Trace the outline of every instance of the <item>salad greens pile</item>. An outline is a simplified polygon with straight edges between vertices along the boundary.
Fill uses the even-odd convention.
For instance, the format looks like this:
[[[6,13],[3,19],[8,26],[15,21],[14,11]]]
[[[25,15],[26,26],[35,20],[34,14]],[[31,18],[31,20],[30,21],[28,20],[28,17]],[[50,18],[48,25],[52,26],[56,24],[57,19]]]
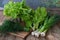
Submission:
[[[46,8],[44,7],[39,7],[36,9],[35,10],[31,8],[25,4],[25,0],[20,1],[22,2],[16,2],[10,1],[5,5],[4,6],[4,11],[3,11],[5,16],[8,17],[12,18],[13,19],[17,19],[18,18],[26,24],[24,26],[26,27],[22,27],[19,23],[15,22],[15,23],[12,21],[8,21],[1,25],[4,27],[0,27],[1,32],[6,32],[4,31],[9,32],[15,31],[13,32],[22,31],[28,31],[28,33],[31,29],[32,30],[34,31],[30,34],[37,36],[38,37],[40,36],[38,35],[45,36],[45,33],[55,24],[56,24],[57,21],[60,20],[60,15],[57,15],[49,16],[49,13],[48,13]],[[11,19],[10,18],[10,20],[11,20]]]

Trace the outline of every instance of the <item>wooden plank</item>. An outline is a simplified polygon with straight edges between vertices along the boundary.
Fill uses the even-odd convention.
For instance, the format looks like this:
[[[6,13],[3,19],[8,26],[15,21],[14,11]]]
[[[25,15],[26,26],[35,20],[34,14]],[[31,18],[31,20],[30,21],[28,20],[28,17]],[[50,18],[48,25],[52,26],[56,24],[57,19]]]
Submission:
[[[3,40],[4,38],[4,36],[0,36],[0,40]]]
[[[7,35],[1,35],[0,38],[0,40],[7,40]]]
[[[25,39],[27,40],[31,40],[31,35],[30,35]]]
[[[31,35],[29,35],[26,40],[35,40],[35,37]]]
[[[46,40],[45,37],[39,37],[39,40]]]
[[[40,39],[36,37],[35,40],[39,40]]]
[[[11,35],[22,38],[24,39],[25,38],[31,33],[29,32],[19,32],[15,33],[8,33]]]
[[[15,40],[17,38],[15,36],[9,35],[7,38],[7,40]]]
[[[25,40],[22,38],[18,37],[17,36],[15,40]]]

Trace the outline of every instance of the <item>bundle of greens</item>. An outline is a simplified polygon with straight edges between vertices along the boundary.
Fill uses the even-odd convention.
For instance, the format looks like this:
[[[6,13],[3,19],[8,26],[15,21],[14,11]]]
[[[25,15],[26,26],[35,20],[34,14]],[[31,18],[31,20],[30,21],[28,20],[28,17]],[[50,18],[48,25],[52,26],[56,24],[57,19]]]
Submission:
[[[42,8],[38,7],[35,11],[35,13],[33,19],[33,30],[38,29],[39,23],[41,24],[43,22],[47,15],[47,12],[45,7],[40,7]]]
[[[39,27],[39,23],[42,24],[42,23],[45,19],[47,16],[47,11],[45,7],[40,7],[42,8],[38,7],[35,11],[35,13],[33,19],[33,30],[37,30]],[[32,32],[32,35],[35,35],[33,34],[37,31]]]
[[[26,26],[25,29],[27,31],[30,30],[30,27],[32,23],[31,22],[31,18],[30,14],[32,10],[31,8],[25,5],[25,0],[22,0],[22,2],[16,2],[10,1],[5,5],[4,6],[4,15],[14,19],[18,18],[22,20],[24,22],[25,22],[26,25],[24,26]],[[29,30],[27,30],[27,29],[28,29]]]
[[[4,11],[3,11],[5,16],[7,16],[15,19],[16,18],[20,17],[20,15],[24,14],[29,11],[30,8],[29,7],[25,5],[25,0],[22,0],[22,2],[16,2],[10,1],[6,4],[4,6]],[[27,12],[27,10],[28,10],[28,11]]]
[[[13,22],[9,20],[5,20],[1,26],[0,24],[0,32],[3,33],[13,32],[17,32],[24,31],[24,27],[22,26],[18,23]]]
[[[49,29],[60,20],[60,15],[53,15],[53,17],[52,15],[49,19],[48,16],[44,22],[43,26],[35,33],[35,36],[39,37],[40,33],[42,35],[40,36],[45,36],[45,34],[48,30]]]
[[[17,16],[19,13],[20,3],[15,3],[11,1],[8,2],[8,3],[4,5],[4,15],[15,19],[15,18],[19,17]]]

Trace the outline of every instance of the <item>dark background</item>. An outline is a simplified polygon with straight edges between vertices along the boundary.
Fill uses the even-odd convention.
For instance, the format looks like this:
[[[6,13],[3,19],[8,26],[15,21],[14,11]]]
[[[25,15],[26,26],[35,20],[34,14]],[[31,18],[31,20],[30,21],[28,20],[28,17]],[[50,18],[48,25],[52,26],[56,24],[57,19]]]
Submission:
[[[39,6],[50,7],[52,8],[57,6],[55,4],[56,0],[26,0],[26,4],[31,7],[33,8],[37,8]],[[4,3],[5,4],[10,0],[0,0],[0,7],[4,7]],[[20,1],[22,0],[12,0],[16,2]]]

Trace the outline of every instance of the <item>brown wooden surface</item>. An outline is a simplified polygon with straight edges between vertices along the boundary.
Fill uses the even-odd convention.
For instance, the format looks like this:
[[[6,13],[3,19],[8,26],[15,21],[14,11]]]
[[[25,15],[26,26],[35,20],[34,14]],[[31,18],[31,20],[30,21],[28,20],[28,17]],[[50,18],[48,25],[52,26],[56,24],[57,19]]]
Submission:
[[[22,38],[10,35],[5,35],[7,36],[2,36],[1,35],[0,40],[45,40],[45,38],[40,38],[42,37],[38,38],[34,37],[35,36],[29,35],[26,39],[22,39]]]
[[[8,33],[11,35],[22,38],[24,39],[25,38],[31,33],[29,32],[19,32],[15,33]]]

